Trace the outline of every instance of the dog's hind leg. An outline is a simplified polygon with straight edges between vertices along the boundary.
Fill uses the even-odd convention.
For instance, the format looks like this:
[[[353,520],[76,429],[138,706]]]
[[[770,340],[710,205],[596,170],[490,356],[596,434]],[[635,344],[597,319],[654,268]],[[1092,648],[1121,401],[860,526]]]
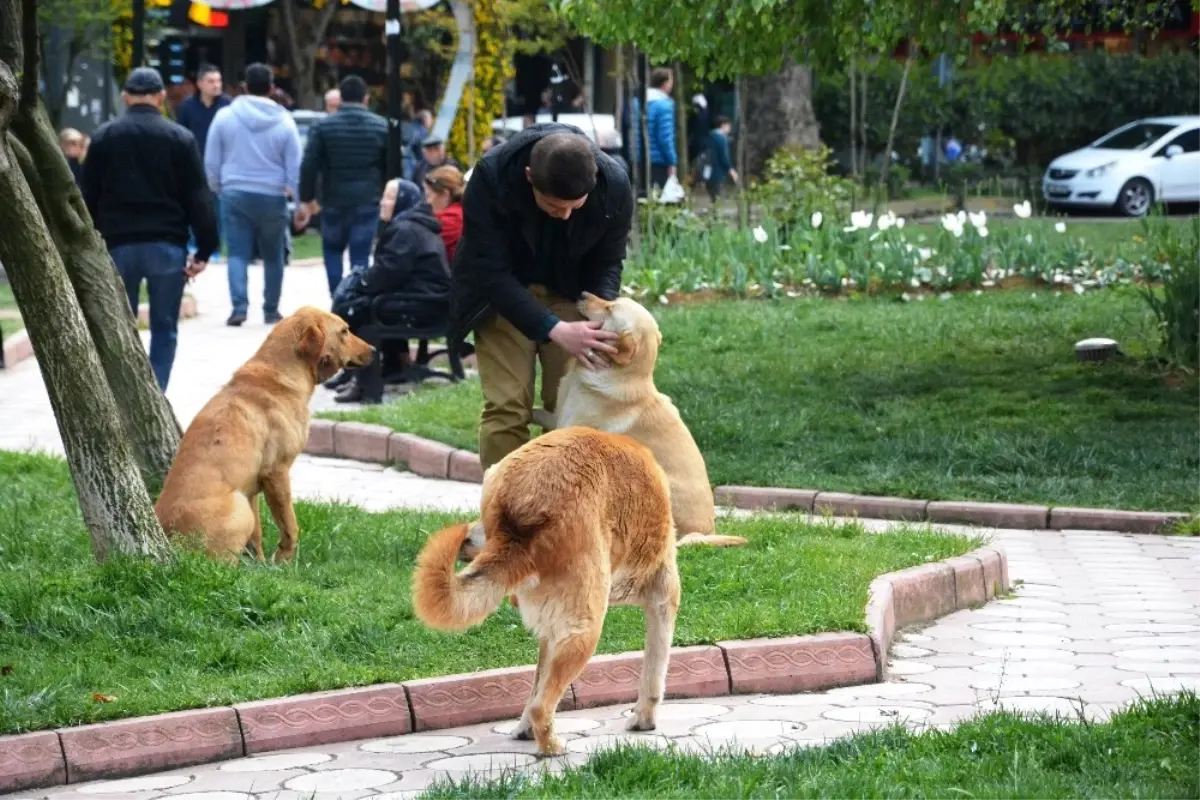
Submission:
[[[249,501],[250,509],[254,518],[254,531],[248,544],[253,548],[253,554],[260,563],[265,561],[262,540],[262,525],[259,510],[259,497],[256,493]]]
[[[549,643],[545,637],[540,639],[538,662],[536,666],[535,677],[531,690],[530,696],[522,715],[516,727],[511,734],[512,738],[519,740],[528,740],[533,738],[531,716],[535,701],[540,695],[548,661]]]
[[[291,560],[295,553],[299,531],[292,500],[290,481],[290,465],[281,464],[262,478],[261,483],[265,497],[280,533],[279,544],[272,558],[275,563],[283,563]]]
[[[640,679],[638,700],[626,728],[633,731],[655,730],[657,710],[665,694],[665,685],[672,638],[680,600],[680,583],[674,563],[664,566],[645,591],[645,599],[642,605],[646,622],[646,642]]]
[[[574,679],[581,673],[594,652],[599,639],[603,620],[601,615],[594,629],[584,633],[569,635],[565,638],[549,643],[545,649],[547,656],[545,667],[539,662],[539,669],[542,673],[530,702],[528,711],[530,726],[540,756],[552,756],[564,753],[564,745],[554,732],[554,714],[563,696]]]

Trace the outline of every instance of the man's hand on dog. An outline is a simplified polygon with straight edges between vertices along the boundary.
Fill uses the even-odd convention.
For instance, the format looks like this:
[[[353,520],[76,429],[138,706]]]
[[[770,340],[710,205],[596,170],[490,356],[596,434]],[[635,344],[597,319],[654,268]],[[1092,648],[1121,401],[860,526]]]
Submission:
[[[590,369],[594,369],[607,366],[609,362],[606,356],[617,353],[617,348],[608,343],[619,339],[619,334],[609,331],[601,330],[602,322],[589,320],[576,322],[558,322],[550,332],[549,338]]]

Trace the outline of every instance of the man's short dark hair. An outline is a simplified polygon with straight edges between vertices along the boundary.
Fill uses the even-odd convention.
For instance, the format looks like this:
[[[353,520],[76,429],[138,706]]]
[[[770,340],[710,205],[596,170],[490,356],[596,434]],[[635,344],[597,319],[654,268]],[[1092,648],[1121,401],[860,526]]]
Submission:
[[[365,101],[367,94],[367,86],[365,81],[360,77],[356,75],[352,75],[343,79],[339,85],[339,91],[342,101],[346,103],[356,104],[360,104]]]
[[[720,115],[715,118],[713,125],[714,128],[720,128],[726,125],[731,125],[731,121],[729,117],[724,115]]]
[[[533,187],[547,196],[564,201],[578,200],[592,191],[596,183],[597,164],[588,140],[580,135],[568,133],[556,133],[545,136],[533,146],[530,156],[530,177]]]
[[[672,71],[666,67],[656,67],[651,72],[649,80],[651,88],[662,89],[672,78]]]
[[[247,66],[245,70],[245,81],[247,92],[254,96],[269,96],[274,85],[274,79],[272,70],[268,65],[261,63],[254,63]]]
[[[221,74],[220,68],[210,63],[201,63],[197,69],[196,74],[196,79],[197,81],[211,74],[215,73],[219,75]]]

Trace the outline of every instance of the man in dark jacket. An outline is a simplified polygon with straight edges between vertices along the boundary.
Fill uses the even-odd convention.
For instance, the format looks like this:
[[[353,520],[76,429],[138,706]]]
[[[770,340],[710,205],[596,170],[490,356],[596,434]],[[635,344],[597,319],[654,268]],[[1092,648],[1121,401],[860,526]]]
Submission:
[[[349,75],[339,86],[341,104],[337,112],[325,118],[310,132],[300,172],[300,200],[308,216],[317,211],[314,202],[319,177],[322,186],[321,230],[325,267],[331,297],[342,277],[345,253],[349,249],[351,270],[365,269],[369,262],[371,245],[378,225],[378,205],[386,177],[388,134],[387,121],[366,108],[367,88],[362,78]]]
[[[205,174],[193,134],[161,115],[166,90],[159,72],[145,67],[133,70],[125,84],[123,98],[128,110],[123,116],[100,127],[94,135],[83,170],[83,197],[96,227],[102,235],[125,286],[131,307],[136,314],[142,280],[148,284],[150,333],[149,360],[161,389],[167,386],[176,350],[178,319],[185,283],[204,269],[219,241]],[[186,254],[190,228],[196,232],[197,248],[193,257]]]
[[[193,134],[200,154],[203,159],[209,129],[217,112],[231,103],[231,98],[223,92],[223,80],[219,68],[210,64],[201,64],[197,71],[195,83],[197,91],[181,104],[177,116],[177,122]],[[218,226],[218,238],[220,213],[219,206],[219,196],[213,192],[211,197]],[[188,247],[195,244],[193,239]]]
[[[608,300],[617,297],[634,206],[628,178],[622,167],[592,144],[578,128],[556,123],[532,125],[491,151],[475,165],[464,196],[464,229],[452,270],[452,347],[474,330],[477,361],[484,398],[480,429],[480,457],[485,469],[529,440],[536,362],[542,363],[542,405],[548,412],[555,410],[559,381],[571,356],[590,368],[604,367],[616,336],[583,319],[575,305],[584,290]]]

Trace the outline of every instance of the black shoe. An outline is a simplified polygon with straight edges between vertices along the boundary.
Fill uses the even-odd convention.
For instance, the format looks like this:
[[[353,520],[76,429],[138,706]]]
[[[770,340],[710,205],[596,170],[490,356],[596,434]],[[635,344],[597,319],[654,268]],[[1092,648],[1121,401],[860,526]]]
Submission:
[[[323,383],[324,388],[331,390],[337,390],[349,383],[354,377],[354,371],[343,369],[330,379]]]
[[[233,312],[227,320],[226,325],[232,327],[240,327],[247,319],[246,314],[241,312]]]
[[[277,312],[264,312],[264,323],[268,325],[273,325],[282,321],[283,317]]]
[[[343,390],[336,395],[334,399],[336,403],[359,403],[368,405],[379,404],[382,402],[382,398],[372,398],[367,396],[358,381],[354,381],[346,386]]]

